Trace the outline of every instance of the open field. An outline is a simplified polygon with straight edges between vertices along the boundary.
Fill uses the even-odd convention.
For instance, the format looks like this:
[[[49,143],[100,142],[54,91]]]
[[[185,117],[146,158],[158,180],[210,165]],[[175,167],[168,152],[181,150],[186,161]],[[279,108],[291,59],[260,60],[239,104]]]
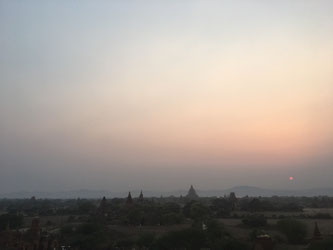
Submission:
[[[224,224],[227,229],[234,234],[240,237],[245,239],[248,238],[250,233],[253,229],[254,228],[249,228],[242,225],[242,220],[240,219],[227,218],[225,219],[220,219],[219,221]],[[333,235],[333,220],[315,219],[299,219],[297,220],[301,221],[307,225],[308,237],[310,238],[312,235],[314,228],[315,222],[317,222],[320,230],[323,235]],[[276,227],[277,219],[268,219],[268,225],[264,227],[262,227],[263,230],[268,233],[274,235],[274,234],[278,234]]]

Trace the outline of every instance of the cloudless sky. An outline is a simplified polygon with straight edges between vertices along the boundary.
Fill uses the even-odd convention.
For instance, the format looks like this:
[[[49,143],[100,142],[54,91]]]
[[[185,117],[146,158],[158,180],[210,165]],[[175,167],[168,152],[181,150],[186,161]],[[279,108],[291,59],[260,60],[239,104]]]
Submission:
[[[332,187],[333,165],[333,2],[316,0],[274,1],[255,0],[205,1],[0,1],[0,191],[7,192],[26,190],[53,191],[85,188],[124,191],[134,189],[169,190],[185,188],[192,184],[201,189],[226,188],[237,185],[252,185],[269,188],[291,188]],[[291,182],[288,176],[295,176]]]

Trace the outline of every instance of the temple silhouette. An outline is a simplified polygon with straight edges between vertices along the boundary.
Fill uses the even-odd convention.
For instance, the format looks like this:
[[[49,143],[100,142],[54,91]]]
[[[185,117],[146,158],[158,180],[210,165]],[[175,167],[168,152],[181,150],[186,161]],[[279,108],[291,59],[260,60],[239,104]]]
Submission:
[[[199,198],[199,197],[196,191],[193,186],[194,185],[191,185],[189,190],[186,196],[187,199],[195,200]]]

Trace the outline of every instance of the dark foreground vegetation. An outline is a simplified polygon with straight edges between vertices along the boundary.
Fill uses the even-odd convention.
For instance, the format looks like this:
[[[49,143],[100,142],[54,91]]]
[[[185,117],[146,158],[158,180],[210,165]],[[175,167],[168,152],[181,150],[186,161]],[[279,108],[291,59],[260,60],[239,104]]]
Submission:
[[[265,198],[261,197],[253,198],[249,197],[237,198],[233,193],[226,197],[198,198],[195,193],[186,197],[150,198],[143,198],[142,194],[137,198],[128,197],[124,199],[119,198],[94,200],[80,199],[56,200],[31,198],[15,200],[4,199],[0,200],[0,250],[23,249],[46,249],[167,249],[186,249],[190,250],[203,249],[235,250],[260,249],[285,249],[333,250],[333,222],[332,218],[333,208],[333,198],[327,197],[277,197]]]

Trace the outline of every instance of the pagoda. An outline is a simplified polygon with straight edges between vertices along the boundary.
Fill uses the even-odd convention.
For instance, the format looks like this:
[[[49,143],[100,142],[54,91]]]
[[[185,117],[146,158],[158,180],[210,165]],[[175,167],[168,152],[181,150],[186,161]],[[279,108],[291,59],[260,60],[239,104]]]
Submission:
[[[194,188],[193,185],[191,185],[187,195],[186,196],[187,200],[188,199],[194,200],[199,198],[199,197]]]
[[[233,192],[231,192],[229,196],[229,201],[231,204],[233,212],[235,209],[236,211],[238,200],[235,193]]]
[[[313,234],[313,236],[312,240],[321,240],[322,238],[322,234],[320,232],[317,222],[315,222],[315,226]]]
[[[130,191],[126,200],[126,205],[132,205],[133,204],[133,200],[131,194],[131,193]]]
[[[143,202],[144,200],[143,194],[142,189],[138,198],[139,203],[140,202]]]

